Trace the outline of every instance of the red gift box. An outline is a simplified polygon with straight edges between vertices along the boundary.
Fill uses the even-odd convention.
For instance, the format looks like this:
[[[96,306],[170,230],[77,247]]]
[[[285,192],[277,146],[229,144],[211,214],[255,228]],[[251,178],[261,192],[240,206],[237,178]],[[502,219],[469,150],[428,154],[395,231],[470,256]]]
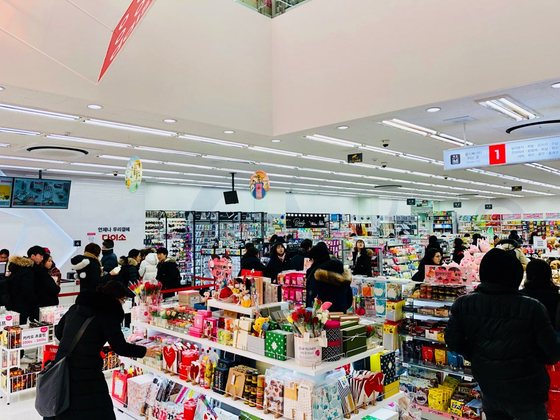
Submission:
[[[127,386],[128,374],[115,370],[113,373],[112,389],[111,394],[113,398],[123,404],[126,404],[127,390]]]
[[[59,346],[57,345],[45,345],[44,347],[43,358],[42,369],[44,369],[46,362],[50,361],[55,359]]]

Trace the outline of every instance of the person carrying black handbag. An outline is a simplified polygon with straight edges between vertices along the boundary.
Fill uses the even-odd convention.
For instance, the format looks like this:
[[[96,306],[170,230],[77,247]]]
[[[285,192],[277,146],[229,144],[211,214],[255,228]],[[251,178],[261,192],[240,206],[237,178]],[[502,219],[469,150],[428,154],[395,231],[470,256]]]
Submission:
[[[80,293],[75,303],[63,317],[54,332],[61,343],[56,356],[55,363],[68,356],[67,360],[69,376],[69,405],[67,409],[53,417],[44,417],[49,420],[70,420],[74,419],[85,420],[114,420],[115,416],[105,377],[102,370],[103,362],[100,352],[107,341],[114,352],[122,356],[139,358],[153,356],[153,350],[127,343],[120,328],[124,317],[122,304],[126,299],[128,289],[117,281],[112,280],[101,286],[95,291],[88,290]],[[89,318],[89,324],[72,351],[72,343]]]

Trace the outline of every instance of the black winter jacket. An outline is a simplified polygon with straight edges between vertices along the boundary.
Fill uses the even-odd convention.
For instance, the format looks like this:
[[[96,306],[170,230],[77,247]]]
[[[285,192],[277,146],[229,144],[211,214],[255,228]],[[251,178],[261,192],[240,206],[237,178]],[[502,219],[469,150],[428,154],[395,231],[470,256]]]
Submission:
[[[34,273],[35,289],[38,300],[38,306],[41,307],[58,305],[59,303],[58,295],[61,289],[49,274],[47,269],[44,266],[35,264],[33,268]]]
[[[372,264],[373,250],[363,248],[359,253],[355,249],[353,252],[353,275],[361,275],[369,277],[373,276],[372,275]]]
[[[158,271],[157,276],[157,280],[162,283],[162,290],[167,290],[179,288],[181,287],[181,275],[175,260],[168,257],[165,261],[158,263],[157,267]],[[162,295],[165,297],[169,297],[173,295],[172,293]]]
[[[108,389],[106,380],[102,371],[103,361],[100,352],[107,341],[114,352],[122,356],[131,357],[144,357],[146,352],[144,347],[126,343],[120,327],[124,317],[122,306],[119,301],[101,293],[92,291],[84,291],[78,296],[76,302],[62,318],[55,331],[56,336],[61,342],[56,357],[56,362],[66,355],[74,338],[87,318],[96,316],[87,328],[72,354],[69,361],[70,387],[70,407],[55,420],[108,420],[115,419],[112,402]]]
[[[292,257],[290,261],[290,268],[293,270],[302,271],[304,268],[305,260],[308,256],[308,252],[300,248],[297,253],[297,254]]]
[[[524,294],[537,300],[543,304],[547,310],[551,322],[556,331],[560,331],[560,326],[557,322],[557,311],[559,307],[560,301],[560,297],[559,290],[558,286],[551,285],[547,288],[524,288],[522,291]]]
[[[241,270],[252,270],[262,272],[264,277],[268,277],[268,271],[266,266],[261,262],[259,258],[251,256],[252,257],[243,257],[241,260]],[[240,270],[239,275],[242,275]]]
[[[452,259],[455,263],[460,264],[461,261],[464,257],[464,251],[467,250],[467,247],[463,246],[459,246],[454,248],[452,256]]]
[[[80,292],[87,290],[96,290],[97,287],[109,278],[102,275],[102,268],[99,259],[91,254],[87,255],[80,255],[76,256],[71,259],[71,268],[76,270],[75,278],[80,281]]]
[[[333,312],[345,312],[352,306],[353,296],[351,287],[352,276],[349,270],[345,269],[341,261],[337,260],[329,260],[321,264],[317,264],[309,268],[307,277],[306,294],[307,298],[306,303],[306,307],[312,307],[315,297],[323,302],[331,302],[332,306],[328,309]]]
[[[121,266],[121,270],[116,280],[120,281],[128,290],[129,282],[133,283],[137,283],[140,279],[139,270],[139,264],[135,259],[131,258],[121,258],[119,261],[119,265]]]
[[[493,283],[483,282],[475,292],[461,297],[453,304],[450,318],[445,334],[445,340],[450,349],[461,354],[472,363],[472,368],[475,379],[480,385],[483,394],[499,401],[542,403],[548,399],[549,378],[544,364],[554,364],[560,360],[560,341],[551,325],[547,311],[541,303],[524,295],[515,288]]]
[[[280,260],[277,255],[271,256],[269,262],[267,266],[268,273],[273,282],[275,282],[277,278],[278,274],[284,271],[290,270],[290,260],[289,255],[285,254],[284,262]]]
[[[118,266],[118,259],[116,254],[114,253],[112,249],[108,249],[106,250],[102,250],[102,255],[101,262],[103,269],[104,273],[109,273],[115,268]]]
[[[38,319],[38,298],[35,289],[35,285],[33,268],[34,262],[29,258],[17,256],[12,256],[9,260],[9,265],[8,269],[11,273],[8,282],[8,286],[10,297],[10,304],[8,309],[20,313],[20,324],[26,324],[29,318]]]

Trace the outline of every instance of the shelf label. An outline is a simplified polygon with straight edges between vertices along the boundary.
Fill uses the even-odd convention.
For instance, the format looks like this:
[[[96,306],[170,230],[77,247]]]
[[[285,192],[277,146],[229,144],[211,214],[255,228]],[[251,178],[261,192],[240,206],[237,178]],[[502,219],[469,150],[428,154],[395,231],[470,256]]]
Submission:
[[[487,145],[474,146],[457,148],[444,151],[444,170],[472,168],[491,166],[507,165],[550,160],[560,159],[560,137],[539,138]]]
[[[39,345],[48,344],[49,340],[48,341],[49,331],[49,327],[45,326],[43,327],[28,329],[23,329],[21,336],[22,343],[22,347],[34,346]]]

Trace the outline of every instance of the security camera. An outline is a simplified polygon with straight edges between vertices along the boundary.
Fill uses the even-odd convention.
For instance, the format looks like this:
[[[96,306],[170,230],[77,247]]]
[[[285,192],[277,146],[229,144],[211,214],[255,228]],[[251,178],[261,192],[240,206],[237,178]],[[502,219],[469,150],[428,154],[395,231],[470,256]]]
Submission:
[[[444,179],[447,180],[448,178],[448,176],[444,176]]]
[[[390,141],[391,140],[382,140],[382,146],[385,148],[389,147]]]
[[[118,175],[118,171],[114,171],[113,174],[113,176],[117,177]]]
[[[381,166],[382,168],[386,168],[387,166],[387,162],[381,162]]]

